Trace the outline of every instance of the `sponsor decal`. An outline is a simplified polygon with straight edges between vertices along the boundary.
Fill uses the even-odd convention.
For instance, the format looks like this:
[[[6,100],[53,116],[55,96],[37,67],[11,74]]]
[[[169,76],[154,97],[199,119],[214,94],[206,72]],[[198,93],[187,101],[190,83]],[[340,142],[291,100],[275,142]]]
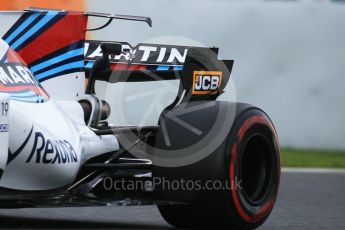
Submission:
[[[14,152],[12,152],[9,148],[8,152],[8,156],[7,163],[8,164],[16,158],[23,150],[27,144],[30,139],[31,135],[33,131],[33,127],[32,127],[28,135],[25,140],[19,148]]]
[[[34,78],[30,70],[25,66],[20,63],[2,63],[0,66],[0,92],[8,93],[12,99],[25,102],[40,103],[44,102],[50,99],[48,95]]]
[[[78,162],[78,156],[70,142],[66,140],[51,139],[47,138],[40,132],[33,132],[33,126],[24,142],[17,151],[13,152],[9,149],[8,155],[8,159],[7,164],[11,163],[24,149],[27,145],[32,136],[34,136],[34,143],[31,151],[29,156],[26,161],[26,163],[31,163],[31,162],[39,164],[65,164]]]
[[[131,62],[131,64],[166,65],[183,65],[185,61],[189,47],[181,46],[158,45],[150,44],[140,44],[134,48],[131,48],[128,43],[124,43],[118,42],[122,44],[122,48],[123,54],[117,55],[110,55],[109,58],[111,63],[126,63]],[[85,41],[85,60],[96,60],[97,58],[102,56],[102,51],[100,47],[101,41]]]
[[[0,68],[0,80],[1,84],[5,86],[7,85],[16,86],[31,85],[36,83],[38,83],[34,81],[34,77],[31,74],[30,70],[26,67],[20,64],[14,63],[10,63],[12,64],[2,64]]]
[[[52,164],[63,164],[79,162],[78,161],[77,155],[72,145],[66,140],[57,140],[45,138],[45,136],[40,132],[36,132],[35,135],[34,144],[31,152],[29,156],[26,161],[26,163],[35,162],[33,163]]]
[[[219,92],[219,90],[222,80],[222,71],[194,71],[193,74],[193,92],[192,90],[193,95],[200,95],[215,94]]]
[[[0,124],[0,133],[9,132],[9,124]]]

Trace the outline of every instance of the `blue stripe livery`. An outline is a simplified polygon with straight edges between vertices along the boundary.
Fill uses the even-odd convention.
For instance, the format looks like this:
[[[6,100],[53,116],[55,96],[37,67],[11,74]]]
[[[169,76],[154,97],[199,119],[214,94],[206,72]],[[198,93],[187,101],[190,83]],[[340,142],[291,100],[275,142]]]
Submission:
[[[157,71],[165,71],[169,70],[169,66],[158,66]]]
[[[9,44],[10,44],[10,42],[14,39],[25,29],[37,18],[40,16],[40,13],[35,13],[33,14],[23,22],[23,24],[18,27],[7,39],[4,40]]]
[[[78,61],[74,62],[60,66],[42,73],[35,75],[35,78],[39,81],[41,81],[50,76],[67,70],[80,68],[80,69],[84,67],[84,61]]]
[[[52,65],[63,61],[77,56],[83,55],[84,49],[82,48],[74,50],[73,50],[66,53],[53,58],[31,67],[31,71],[35,73],[36,72]]]
[[[57,12],[49,11],[42,19],[27,32],[22,36],[12,45],[11,44],[11,48],[15,49],[17,48],[33,35],[40,29],[43,27],[59,13]]]

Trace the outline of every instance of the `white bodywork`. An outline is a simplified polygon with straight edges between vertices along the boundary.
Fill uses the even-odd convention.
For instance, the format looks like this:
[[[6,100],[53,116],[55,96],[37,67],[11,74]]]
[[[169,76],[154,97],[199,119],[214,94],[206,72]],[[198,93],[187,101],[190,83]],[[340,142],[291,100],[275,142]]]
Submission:
[[[75,95],[79,93],[84,84],[82,77],[77,80],[66,82],[63,77],[55,78],[45,81],[44,85],[53,86],[54,90],[46,90],[51,96],[49,100],[43,103],[29,103],[17,100],[9,99],[10,95],[2,93],[0,95],[0,102],[3,103],[9,101],[10,107],[8,115],[0,118],[0,124],[9,124],[9,132],[0,132],[0,152],[1,156],[0,164],[0,168],[5,170],[0,180],[0,186],[6,188],[18,190],[27,190],[34,191],[56,189],[70,185],[75,179],[78,172],[83,162],[92,157],[106,152],[118,150],[119,146],[114,135],[98,137],[90,128],[85,125],[83,112],[81,107],[72,95]],[[8,45],[2,40],[0,40],[0,52],[8,49]],[[54,97],[61,99],[55,101]]]
[[[0,162],[0,169],[3,170],[6,166],[7,160],[8,154],[7,156],[8,151],[9,133],[9,116],[8,112],[9,108],[9,101],[10,99],[8,94],[0,94],[0,155],[1,153]]]

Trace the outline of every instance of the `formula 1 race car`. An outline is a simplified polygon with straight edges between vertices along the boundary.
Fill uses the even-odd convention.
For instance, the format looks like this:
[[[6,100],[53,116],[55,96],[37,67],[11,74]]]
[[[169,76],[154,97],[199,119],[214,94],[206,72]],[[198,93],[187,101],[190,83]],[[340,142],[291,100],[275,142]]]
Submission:
[[[275,129],[269,117],[260,109],[248,104],[216,100],[223,92],[229,80],[233,64],[233,60],[218,60],[218,48],[146,44],[142,43],[134,47],[125,42],[117,42],[86,40],[86,32],[101,29],[109,25],[114,19],[140,21],[152,26],[152,20],[147,17],[31,8],[21,12],[1,12],[0,73],[0,208],[79,206],[93,206],[126,203],[133,205],[155,204],[166,221],[176,227],[190,228],[215,226],[242,229],[252,229],[262,225],[272,210],[277,197],[280,174],[279,145]],[[115,107],[113,102],[105,99],[102,84],[113,85],[120,82],[155,82],[175,82],[179,85],[176,98],[161,111],[156,125],[147,126],[117,125],[108,118],[116,113],[122,108]],[[89,17],[96,17],[107,22],[98,28],[86,28]],[[112,95],[113,91],[107,89],[107,95]]]

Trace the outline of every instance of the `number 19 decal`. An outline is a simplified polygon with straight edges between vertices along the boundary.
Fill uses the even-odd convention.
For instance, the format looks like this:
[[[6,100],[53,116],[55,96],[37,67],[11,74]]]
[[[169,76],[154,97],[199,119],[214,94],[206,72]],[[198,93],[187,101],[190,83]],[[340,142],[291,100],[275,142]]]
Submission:
[[[3,116],[3,117],[8,115],[9,107],[9,103],[7,102],[2,102],[1,105],[1,116]]]

